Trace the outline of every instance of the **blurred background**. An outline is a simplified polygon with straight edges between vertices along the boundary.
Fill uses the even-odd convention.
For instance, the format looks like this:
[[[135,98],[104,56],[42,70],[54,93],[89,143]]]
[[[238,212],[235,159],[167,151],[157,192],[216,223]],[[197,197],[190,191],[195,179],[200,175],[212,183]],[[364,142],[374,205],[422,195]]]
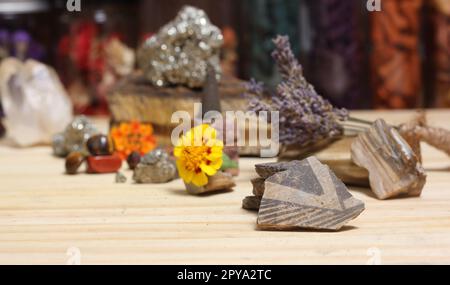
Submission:
[[[223,30],[225,41],[222,56],[224,71],[245,80],[253,77],[273,87],[280,80],[270,55],[273,48],[272,39],[276,34],[285,34],[290,36],[294,51],[304,67],[306,76],[315,86],[319,93],[338,106],[353,109],[369,109],[376,108],[389,109],[450,107],[450,0],[381,0],[383,12],[368,12],[365,0],[137,0],[117,1],[97,0],[81,1],[82,12],[69,12],[66,8],[67,0],[0,0],[0,60],[8,56],[14,56],[21,59],[32,58],[42,61],[54,67],[68,91],[78,113],[93,114],[108,113],[107,106],[100,84],[105,71],[105,48],[111,39],[116,39],[133,49],[137,49],[142,41],[158,31],[160,27],[175,17],[181,6],[189,4],[205,10],[214,24]]]

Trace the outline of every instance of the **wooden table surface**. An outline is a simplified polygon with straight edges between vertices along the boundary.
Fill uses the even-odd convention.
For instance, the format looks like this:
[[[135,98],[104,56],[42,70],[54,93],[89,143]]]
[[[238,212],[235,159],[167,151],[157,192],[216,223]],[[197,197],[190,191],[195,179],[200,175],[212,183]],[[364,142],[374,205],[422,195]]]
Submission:
[[[185,193],[181,180],[162,185],[138,185],[130,183],[131,171],[123,169],[129,180],[126,184],[114,184],[114,174],[69,176],[64,174],[64,160],[52,157],[50,147],[36,147],[25,149],[12,148],[4,140],[0,146],[0,264],[62,264],[78,262],[82,264],[324,264],[364,264],[371,263],[394,264],[450,264],[450,157],[424,145],[424,165],[428,173],[428,179],[422,197],[381,201],[375,199],[367,189],[351,188],[352,194],[366,203],[366,210],[342,232],[268,232],[255,230],[256,214],[241,209],[241,199],[251,193],[250,178],[254,176],[253,164],[268,161],[261,159],[241,159],[241,172],[234,192],[202,197],[191,196]],[[412,116],[412,112],[358,112],[354,115],[370,119],[381,117],[392,123],[404,122]],[[429,112],[429,123],[450,129],[450,110]],[[106,128],[106,120],[96,120],[100,125]]]

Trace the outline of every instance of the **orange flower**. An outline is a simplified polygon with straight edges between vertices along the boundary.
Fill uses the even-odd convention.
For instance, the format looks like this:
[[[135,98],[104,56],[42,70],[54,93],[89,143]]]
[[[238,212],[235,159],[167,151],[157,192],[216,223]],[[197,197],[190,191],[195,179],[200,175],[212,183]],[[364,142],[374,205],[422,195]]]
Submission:
[[[129,155],[131,153],[135,151],[143,155],[155,149],[156,145],[156,140],[153,134],[153,128],[151,124],[146,124],[135,121],[125,123],[123,122],[118,125],[114,126],[110,131],[110,136],[114,146],[115,151],[122,159],[126,159]]]

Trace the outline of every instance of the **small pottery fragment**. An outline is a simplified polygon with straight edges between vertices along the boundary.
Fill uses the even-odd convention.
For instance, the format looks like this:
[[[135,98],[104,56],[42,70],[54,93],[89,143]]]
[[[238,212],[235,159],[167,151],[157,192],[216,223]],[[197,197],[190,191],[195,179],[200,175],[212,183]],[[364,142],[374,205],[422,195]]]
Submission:
[[[331,230],[335,231],[339,230],[349,221],[357,217],[365,208],[363,202],[353,197],[348,191],[346,187],[327,166],[321,163],[315,157],[311,157],[304,160],[291,162],[287,170],[276,173],[270,177],[265,182],[265,188],[258,214],[257,225],[259,229],[278,230],[304,229],[323,230]]]
[[[255,178],[251,180],[251,182],[253,186],[253,194],[258,197],[262,197],[264,193],[264,191],[265,179],[261,178]]]
[[[69,174],[76,174],[78,170],[82,164],[84,162],[85,158],[82,153],[78,152],[71,152],[66,158],[65,165],[66,173]]]
[[[87,162],[88,166],[87,171],[89,173],[114,173],[118,171],[121,167],[122,163],[122,161],[119,156],[113,155],[110,155],[106,156],[88,156],[87,158]]]
[[[412,196],[420,196],[426,180],[426,174],[416,155],[396,129],[386,124],[385,120],[379,119],[373,124],[371,128],[357,137],[352,144],[351,150],[352,160],[358,165],[367,169],[369,173],[369,179],[371,188],[378,199],[386,199],[396,197],[401,195]]]
[[[258,211],[260,206],[261,200],[263,198],[259,197],[253,196],[247,196],[249,197],[245,197],[242,203],[242,208],[247,210],[254,211]]]
[[[276,173],[287,170],[294,163],[292,162],[276,162],[278,163],[273,163],[259,164],[255,165],[255,169],[257,173],[261,178],[266,179],[275,174]]]

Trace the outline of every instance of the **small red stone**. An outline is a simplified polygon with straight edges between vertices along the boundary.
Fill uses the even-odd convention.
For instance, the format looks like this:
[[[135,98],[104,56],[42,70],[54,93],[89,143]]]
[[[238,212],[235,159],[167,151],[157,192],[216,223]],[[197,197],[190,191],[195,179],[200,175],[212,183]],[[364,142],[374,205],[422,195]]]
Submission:
[[[115,155],[110,155],[106,156],[91,156],[87,157],[87,166],[88,164],[87,171],[89,173],[114,173],[118,171],[121,167],[122,165],[122,161],[120,157]]]

